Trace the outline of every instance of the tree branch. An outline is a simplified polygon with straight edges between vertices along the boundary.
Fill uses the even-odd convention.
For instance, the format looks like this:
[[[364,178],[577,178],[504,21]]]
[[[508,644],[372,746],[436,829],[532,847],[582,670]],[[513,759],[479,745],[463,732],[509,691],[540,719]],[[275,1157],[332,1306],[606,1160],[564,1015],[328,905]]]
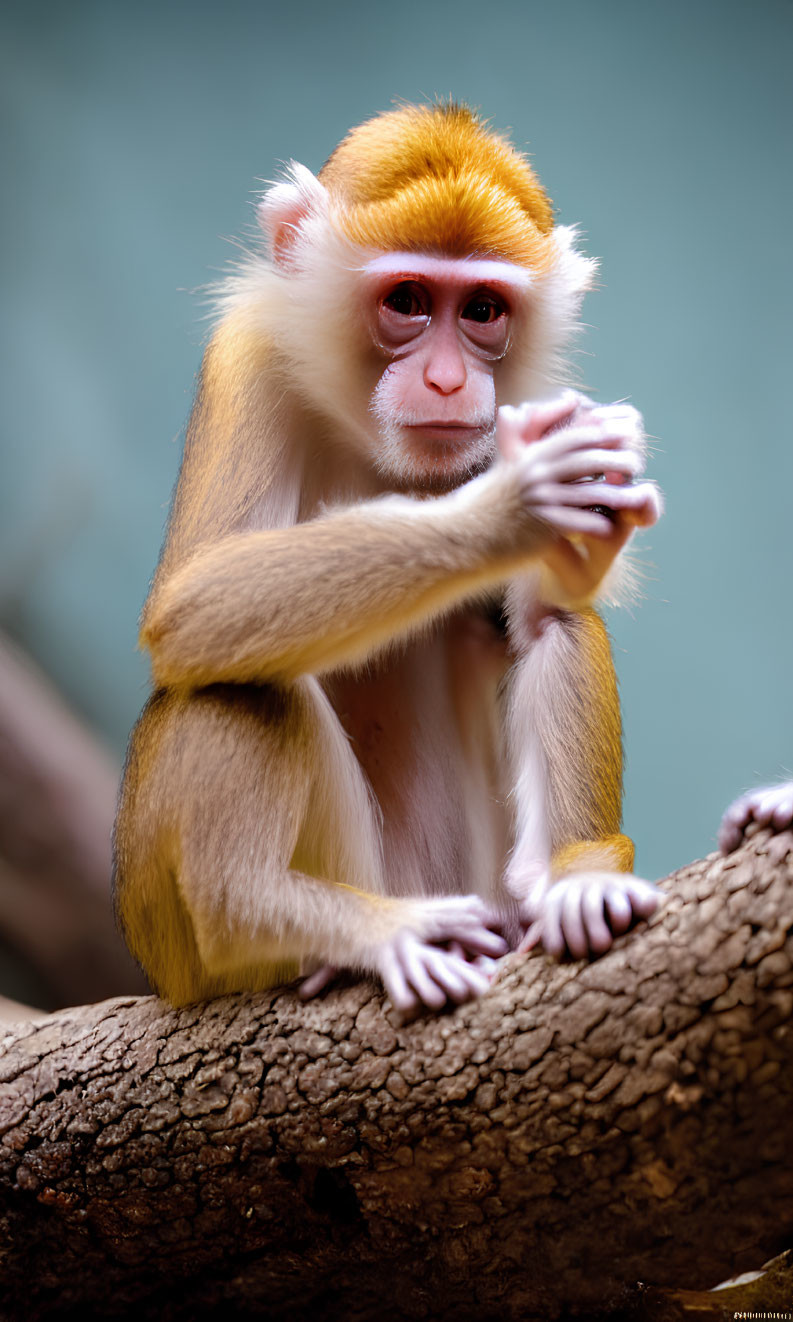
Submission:
[[[39,985],[14,992],[52,1007],[126,991],[144,991],[146,986],[114,928],[110,900],[111,836],[119,778],[118,769],[92,733],[74,715],[33,663],[0,634],[0,938],[36,976]]]
[[[758,833],[732,856],[693,863],[662,884],[670,897],[655,918],[594,963],[555,966],[542,957],[510,957],[491,993],[476,1003],[400,1026],[371,983],[346,986],[304,1005],[291,989],[227,998],[175,1012],[153,997],[117,999],[15,1027],[0,1057],[0,1292],[8,1319],[64,1315],[70,1308],[101,1317],[202,1318],[220,1308],[277,1322],[313,1319],[421,1318],[470,1322],[590,1317],[624,1284],[702,1288],[759,1264],[793,1240],[793,837]]]

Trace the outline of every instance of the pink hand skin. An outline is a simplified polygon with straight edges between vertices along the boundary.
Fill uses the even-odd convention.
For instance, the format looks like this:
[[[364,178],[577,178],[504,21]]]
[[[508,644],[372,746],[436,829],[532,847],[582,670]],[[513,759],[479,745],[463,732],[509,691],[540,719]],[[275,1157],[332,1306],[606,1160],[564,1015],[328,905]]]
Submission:
[[[611,946],[615,938],[628,930],[634,922],[650,917],[662,901],[662,894],[653,886],[629,874],[608,872],[588,872],[566,876],[541,888],[524,904],[524,919],[529,924],[517,948],[524,953],[541,945],[552,957],[561,958],[566,950],[575,960],[605,953]]]
[[[778,833],[793,827],[793,780],[776,786],[753,789],[739,797],[726,811],[722,820],[718,836],[718,844],[722,853],[726,854],[737,848],[743,838],[745,828],[753,821],[763,826],[769,826]]]
[[[467,895],[425,900],[423,908],[424,935],[405,927],[381,944],[375,953],[373,963],[395,1008],[401,1011],[412,1010],[422,1005],[438,1010],[448,1002],[459,1004],[483,994],[489,987],[498,958],[509,952],[508,942],[494,929],[500,925],[498,917],[479,896]],[[300,988],[300,997],[307,1000],[325,989],[339,970],[330,964],[321,967],[306,978]]]
[[[597,526],[578,530],[574,542],[562,534],[543,554],[542,559],[555,574],[570,604],[589,601],[637,528],[653,527],[663,512],[663,497],[654,482],[637,480],[643,472],[645,446],[642,416],[628,403],[598,405],[577,392],[567,391],[555,403],[499,411],[499,447],[504,457],[517,458],[521,449],[566,433],[586,437],[595,451],[599,450],[604,472],[600,480],[581,482],[581,502],[598,510]]]
[[[559,537],[575,536],[609,538],[614,533],[610,516],[593,507],[632,506],[638,503],[631,484],[642,468],[642,457],[626,446],[623,427],[608,422],[562,425],[578,405],[578,396],[570,393],[551,404],[524,404],[519,407],[503,406],[498,410],[496,438],[499,455],[514,467],[526,509],[551,526]],[[614,481],[597,476],[607,471]]]

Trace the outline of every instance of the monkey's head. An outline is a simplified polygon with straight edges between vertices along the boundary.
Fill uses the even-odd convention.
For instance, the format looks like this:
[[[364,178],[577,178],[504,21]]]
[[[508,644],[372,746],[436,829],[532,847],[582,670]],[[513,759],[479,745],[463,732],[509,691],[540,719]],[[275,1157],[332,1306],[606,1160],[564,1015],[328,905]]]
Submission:
[[[564,380],[563,349],[576,326],[583,293],[591,283],[595,264],[574,249],[574,230],[554,226],[551,204],[526,158],[463,106],[441,104],[397,109],[362,124],[339,145],[317,177],[293,162],[285,180],[268,189],[259,206],[259,218],[269,243],[270,263],[256,259],[241,277],[237,306],[253,307],[258,286],[262,324],[283,356],[284,367],[305,397],[396,486],[425,490],[450,488],[493,462],[496,407],[543,396]]]

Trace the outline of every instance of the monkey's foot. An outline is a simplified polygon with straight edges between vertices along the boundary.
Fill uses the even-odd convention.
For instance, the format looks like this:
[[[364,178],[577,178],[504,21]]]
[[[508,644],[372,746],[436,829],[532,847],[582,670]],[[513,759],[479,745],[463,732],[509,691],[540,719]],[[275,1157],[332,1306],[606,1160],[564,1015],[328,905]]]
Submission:
[[[634,921],[651,916],[661,902],[663,896],[654,886],[629,874],[606,872],[590,872],[566,876],[556,882],[538,899],[531,904],[529,925],[518,947],[519,951],[528,951],[541,944],[555,958],[560,958],[566,949],[575,958],[584,958],[589,954],[601,954],[610,948],[615,937],[627,931]]]

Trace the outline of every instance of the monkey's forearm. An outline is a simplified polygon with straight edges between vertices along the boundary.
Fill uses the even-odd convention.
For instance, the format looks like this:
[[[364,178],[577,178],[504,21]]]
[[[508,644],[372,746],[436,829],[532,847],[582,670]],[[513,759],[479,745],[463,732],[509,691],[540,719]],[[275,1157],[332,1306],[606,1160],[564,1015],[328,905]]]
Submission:
[[[205,909],[185,886],[202,972],[196,977],[177,949],[163,963],[164,977],[153,979],[161,992],[177,1004],[205,996],[272,985],[274,970],[312,960],[381,975],[395,1004],[405,1006],[416,1001],[410,985],[427,1004],[442,1004],[448,995],[456,1001],[485,990],[487,980],[440,944],[455,942],[471,955],[498,956],[507,952],[507,943],[491,927],[496,918],[476,895],[410,899],[375,896],[342,884],[320,880],[293,869],[259,880],[253,887],[227,897],[222,911]],[[141,961],[146,964],[146,950],[139,950]]]
[[[347,510],[284,530],[253,532],[232,537],[198,554],[157,589],[146,610],[140,639],[151,651],[156,683],[166,686],[201,686],[211,683],[285,681],[362,660],[387,643],[480,588],[503,580],[541,551],[552,535],[547,525],[524,510],[510,466],[502,466],[448,496],[420,502],[398,497]]]
[[[375,895],[344,884],[322,880],[291,869],[278,876],[262,879],[248,890],[232,893],[230,911],[202,913],[194,908],[192,917],[202,963],[212,976],[230,975],[246,967],[285,961],[331,960],[340,967],[374,969],[374,952],[403,926],[415,924],[418,906],[414,902]]]
[[[513,643],[520,655],[510,679],[509,704],[510,751],[516,788],[516,843],[512,863],[521,876],[533,855],[552,855],[554,872],[565,871],[570,865],[630,868],[632,845],[619,831],[621,815],[622,752],[619,702],[608,636],[600,616],[591,608],[578,612],[545,611],[535,597],[533,580],[523,579],[511,583],[507,597]],[[539,776],[547,808],[548,835],[543,838],[531,785]]]

